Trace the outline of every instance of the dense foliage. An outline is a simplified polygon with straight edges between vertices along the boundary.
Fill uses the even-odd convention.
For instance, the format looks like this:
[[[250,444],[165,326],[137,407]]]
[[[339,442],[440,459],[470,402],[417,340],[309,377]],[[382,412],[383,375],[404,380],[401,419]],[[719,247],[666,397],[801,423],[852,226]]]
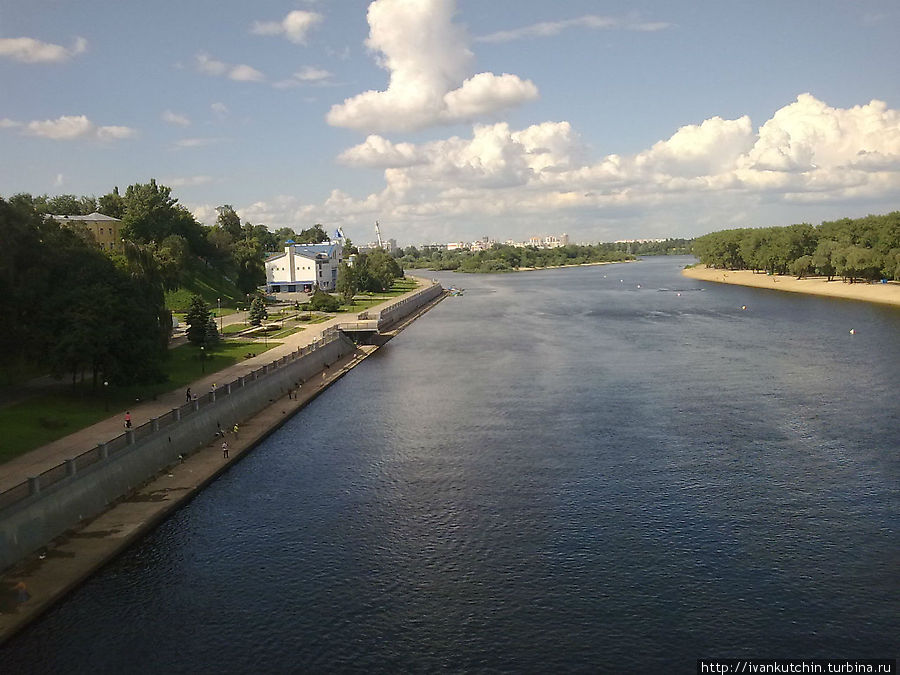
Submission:
[[[163,273],[151,251],[138,243],[127,247],[124,256],[108,257],[84,231],[62,226],[42,216],[27,199],[0,201],[0,308],[8,326],[0,335],[0,364],[11,371],[28,363],[39,364],[56,376],[71,375],[72,381],[89,376],[95,386],[104,381],[119,384],[158,381],[162,376],[162,366],[171,325],[171,314],[165,309]]]
[[[402,269],[396,260],[386,252],[380,249],[376,249],[367,253],[357,254],[352,266],[346,263],[341,265],[338,275],[338,283],[337,290],[343,300],[349,303],[357,292],[380,292],[388,290],[393,286],[395,280],[404,276]]]
[[[305,305],[306,310],[329,312],[337,312],[340,306],[340,301],[333,296],[317,287],[313,294]]]
[[[524,268],[539,268],[601,262],[617,262],[631,259],[635,256],[617,249],[615,244],[601,244],[590,246],[572,244],[552,249],[540,249],[533,247],[518,247],[507,245],[495,244],[491,249],[477,252],[462,250],[453,251],[437,250],[427,250],[419,251],[413,247],[406,248],[398,261],[404,268],[423,268],[437,270],[456,270],[462,272],[480,272],[484,273],[512,271]]]
[[[772,274],[793,274],[800,278],[808,274],[826,276],[830,280],[837,276],[849,281],[888,279],[900,280],[900,211],[884,215],[824,222],[817,227],[807,224],[798,224],[785,227],[749,228],[718,231],[697,238],[694,243],[694,254],[704,263],[711,267],[741,270],[765,271]]]

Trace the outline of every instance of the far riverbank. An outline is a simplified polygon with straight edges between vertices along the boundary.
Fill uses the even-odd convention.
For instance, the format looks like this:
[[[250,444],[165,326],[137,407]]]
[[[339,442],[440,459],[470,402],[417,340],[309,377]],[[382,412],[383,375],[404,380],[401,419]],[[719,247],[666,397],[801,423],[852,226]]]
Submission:
[[[859,282],[851,284],[837,279],[829,282],[825,277],[815,277],[799,279],[792,276],[772,276],[745,270],[729,270],[710,268],[702,265],[682,270],[683,276],[699,280],[791,292],[879,303],[900,306],[900,282],[890,282],[885,284]]]

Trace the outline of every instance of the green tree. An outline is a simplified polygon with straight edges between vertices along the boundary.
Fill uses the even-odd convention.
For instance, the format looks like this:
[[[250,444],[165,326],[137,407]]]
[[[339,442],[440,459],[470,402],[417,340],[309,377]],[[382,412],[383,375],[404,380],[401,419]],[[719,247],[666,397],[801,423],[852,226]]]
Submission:
[[[119,194],[118,187],[114,187],[113,191],[100,197],[98,201],[98,210],[105,215],[120,219],[124,216],[125,210],[125,203],[123,199]]]
[[[257,239],[248,236],[233,243],[231,250],[232,264],[236,271],[236,284],[244,294],[253,292],[257,287],[265,282],[265,270],[262,246]]]
[[[256,296],[251,303],[249,311],[249,322],[251,325],[258,326],[268,317],[268,312],[262,299]]]
[[[337,312],[340,307],[340,301],[336,298],[317,287],[309,301],[309,308],[314,311]]]
[[[212,318],[209,307],[200,295],[192,295],[188,310],[185,317],[185,321],[188,326],[187,335],[188,341],[195,346],[205,346],[207,342],[208,327]],[[213,321],[213,329],[215,325]]]
[[[208,350],[215,348],[220,343],[221,339],[216,322],[216,320],[212,313],[209,313],[204,333],[204,341],[203,346]]]
[[[239,239],[242,235],[240,218],[231,205],[226,204],[216,208],[217,213],[216,226],[229,233],[233,239]]]
[[[320,243],[329,241],[329,237],[321,224],[317,224],[312,227],[301,231],[295,238],[295,243],[312,244]]]
[[[356,272],[355,268],[350,266],[346,263],[342,263],[339,267],[337,285],[337,290],[343,302],[348,305],[352,304],[353,298],[358,291]]]

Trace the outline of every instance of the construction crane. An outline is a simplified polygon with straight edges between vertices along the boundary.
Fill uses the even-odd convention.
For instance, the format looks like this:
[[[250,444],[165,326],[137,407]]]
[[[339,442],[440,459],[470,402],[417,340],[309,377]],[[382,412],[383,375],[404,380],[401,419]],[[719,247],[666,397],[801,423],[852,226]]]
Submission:
[[[375,230],[378,244],[379,248],[383,249],[384,247],[379,225],[378,220],[375,223]]]

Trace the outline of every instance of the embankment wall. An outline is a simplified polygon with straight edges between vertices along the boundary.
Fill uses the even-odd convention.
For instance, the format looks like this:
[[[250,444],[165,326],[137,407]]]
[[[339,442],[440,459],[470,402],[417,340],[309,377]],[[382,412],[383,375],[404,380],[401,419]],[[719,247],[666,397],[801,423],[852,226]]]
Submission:
[[[77,469],[74,461],[67,462],[68,475],[45,489],[36,484],[30,495],[0,512],[0,569],[5,569],[48,543],[86,518],[94,517],[114,501],[127,494],[166,467],[177,461],[180,454],[187,454],[214,438],[219,428],[228,429],[235,423],[254,415],[285,394],[296,382],[308,379],[356,348],[351,341],[336,331],[333,339],[296,359],[279,366],[267,366],[265,375],[251,382],[229,383],[227,393],[221,390],[213,401],[182,417],[174,410],[177,420],[161,428],[151,428],[136,442],[132,433],[129,445],[112,453],[101,446],[101,458],[83,469]]]

